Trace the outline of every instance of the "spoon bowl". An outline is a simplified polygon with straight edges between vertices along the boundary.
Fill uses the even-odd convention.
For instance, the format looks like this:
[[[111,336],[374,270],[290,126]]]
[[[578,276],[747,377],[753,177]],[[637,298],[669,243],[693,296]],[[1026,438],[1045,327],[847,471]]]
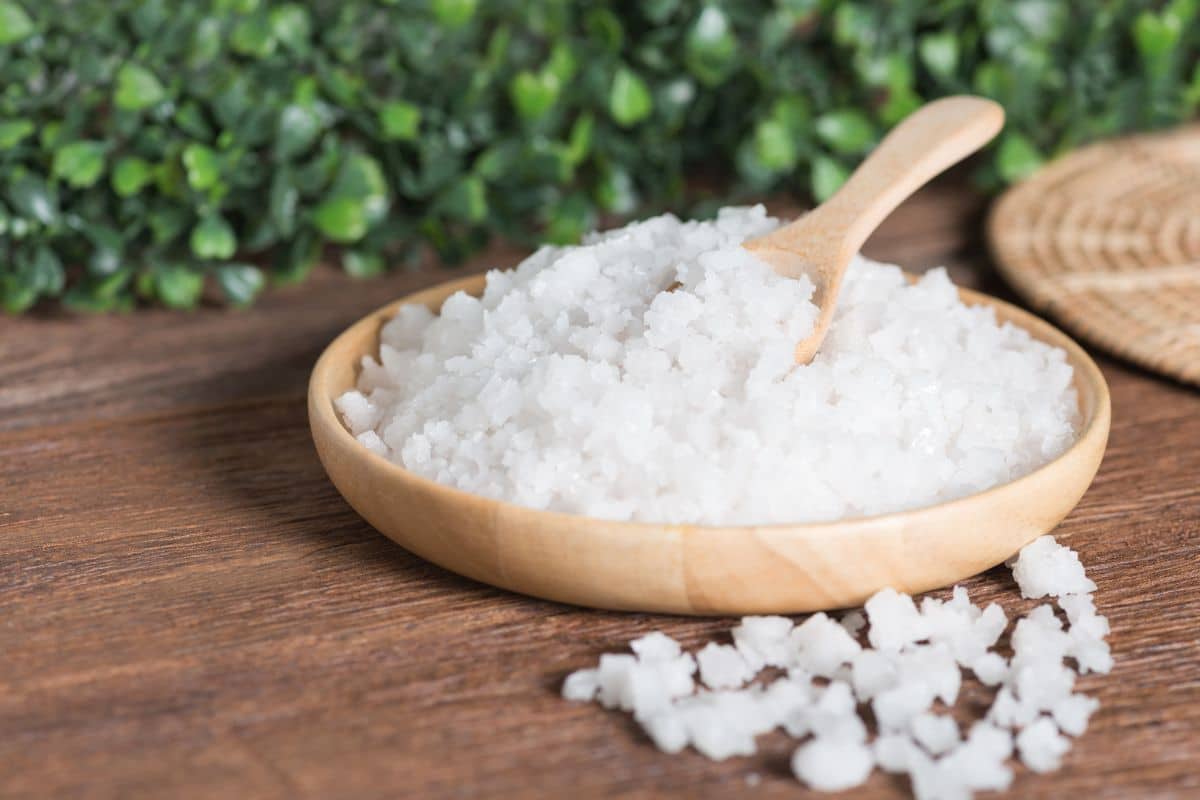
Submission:
[[[935,100],[919,108],[895,126],[831,198],[802,217],[763,236],[745,243],[744,247],[785,277],[808,276],[814,285],[813,301],[819,309],[812,331],[796,345],[795,359],[798,364],[808,364],[818,351],[830,327],[845,271],[870,234],[900,203],[935,176],[990,142],[1003,126],[1005,115],[1002,106],[983,97],[957,96]]]
[[[451,571],[493,585],[540,598],[598,608],[700,615],[730,615],[803,612],[859,605],[882,587],[917,593],[951,584],[998,564],[1034,538],[1053,529],[1078,502],[1095,475],[1106,446],[1111,421],[1108,385],[1093,360],[1065,334],[1029,313],[986,295],[960,288],[964,303],[991,306],[1000,321],[1012,322],[1043,342],[1066,350],[1080,401],[1079,438],[1062,455],[1020,478],[967,497],[919,509],[825,523],[722,527],[613,521],[523,507],[435,483],[386,460],[360,444],[341,423],[333,400],[355,385],[363,356],[378,354],[380,328],[404,304],[423,304],[435,313],[453,292],[482,293],[485,278],[480,275],[444,283],[395,301],[353,324],[328,346],[313,369],[308,390],[309,421],[318,454],[333,483],[352,507],[378,530],[408,550]]]

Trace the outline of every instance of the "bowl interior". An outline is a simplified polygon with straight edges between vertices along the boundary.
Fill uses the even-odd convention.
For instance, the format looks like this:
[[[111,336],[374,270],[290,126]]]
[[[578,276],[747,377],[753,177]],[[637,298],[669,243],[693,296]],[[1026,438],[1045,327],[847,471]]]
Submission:
[[[1110,415],[1108,389],[1098,367],[1074,341],[1047,323],[1022,310],[984,294],[959,289],[965,303],[992,306],[998,319],[1022,327],[1037,339],[1064,349],[1073,367],[1081,420],[1079,438],[1065,453],[1037,470],[984,492],[926,508],[826,523],[721,527],[609,521],[556,512],[539,511],[469,494],[422,478],[365,449],[342,424],[332,401],[355,385],[362,356],[378,353],[380,327],[404,304],[421,303],[437,313],[445,299],[459,290],[478,295],[485,283],[483,274],[444,283],[395,301],[353,324],[328,347],[315,366],[309,389],[309,410],[314,440],[331,479],[354,508],[383,533],[424,558],[478,580],[544,598],[597,607],[696,614],[783,613],[857,605],[884,585],[912,593],[943,586],[998,564],[1033,538],[1052,529],[1076,504],[1096,472],[1107,441]]]

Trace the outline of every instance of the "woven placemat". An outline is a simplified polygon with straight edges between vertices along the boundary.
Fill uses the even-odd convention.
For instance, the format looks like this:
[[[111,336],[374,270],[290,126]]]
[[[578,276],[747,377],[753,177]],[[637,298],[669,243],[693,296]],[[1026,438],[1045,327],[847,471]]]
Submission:
[[[987,237],[1001,273],[1033,307],[1052,316],[1081,339],[1156,372],[1200,386],[1200,124],[1162,133],[1140,135],[1084,147],[1054,162],[1002,195],[990,214]]]

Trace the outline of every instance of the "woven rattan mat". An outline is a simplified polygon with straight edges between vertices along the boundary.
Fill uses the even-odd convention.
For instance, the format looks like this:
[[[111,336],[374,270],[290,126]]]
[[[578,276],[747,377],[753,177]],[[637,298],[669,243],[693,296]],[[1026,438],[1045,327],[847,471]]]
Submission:
[[[1085,147],[1059,159],[1004,194],[994,207],[987,224],[990,247],[1003,275],[1037,310],[1049,313],[1080,338],[1144,367],[1200,387],[1200,124],[1163,133],[1140,135]]]

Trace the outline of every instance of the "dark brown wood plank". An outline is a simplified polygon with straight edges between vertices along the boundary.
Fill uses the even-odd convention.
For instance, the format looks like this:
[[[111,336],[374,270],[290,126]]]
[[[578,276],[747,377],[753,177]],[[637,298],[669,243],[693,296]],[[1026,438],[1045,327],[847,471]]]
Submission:
[[[311,361],[335,332],[365,311],[441,277],[428,271],[365,284],[324,273],[315,284],[275,293],[253,312],[141,313],[132,317],[5,320],[0,329],[0,797],[617,797],[794,797],[803,792],[786,771],[790,740],[768,736],[759,756],[714,764],[692,753],[670,758],[658,753],[625,715],[565,703],[556,696],[562,676],[656,627],[694,645],[723,634],[731,622],[596,612],[523,598],[458,578],[415,558],[376,534],[345,505],[325,478],[308,437],[302,393]],[[1080,553],[1100,587],[1096,600],[1113,624],[1114,673],[1080,679],[1104,704],[1059,774],[1034,777],[1019,769],[1013,797],[1180,797],[1200,794],[1200,654],[1195,621],[1200,614],[1200,394],[1103,359],[1115,402],[1111,446],[1096,483],[1058,532]],[[978,203],[937,187],[895,218],[869,252],[920,269],[946,260],[978,286],[994,282],[977,239]],[[999,599],[1012,614],[1023,609],[1006,570],[998,569],[967,582],[976,600]],[[902,797],[904,783],[878,774],[854,798]],[[753,791],[745,783],[751,772],[763,780]]]

